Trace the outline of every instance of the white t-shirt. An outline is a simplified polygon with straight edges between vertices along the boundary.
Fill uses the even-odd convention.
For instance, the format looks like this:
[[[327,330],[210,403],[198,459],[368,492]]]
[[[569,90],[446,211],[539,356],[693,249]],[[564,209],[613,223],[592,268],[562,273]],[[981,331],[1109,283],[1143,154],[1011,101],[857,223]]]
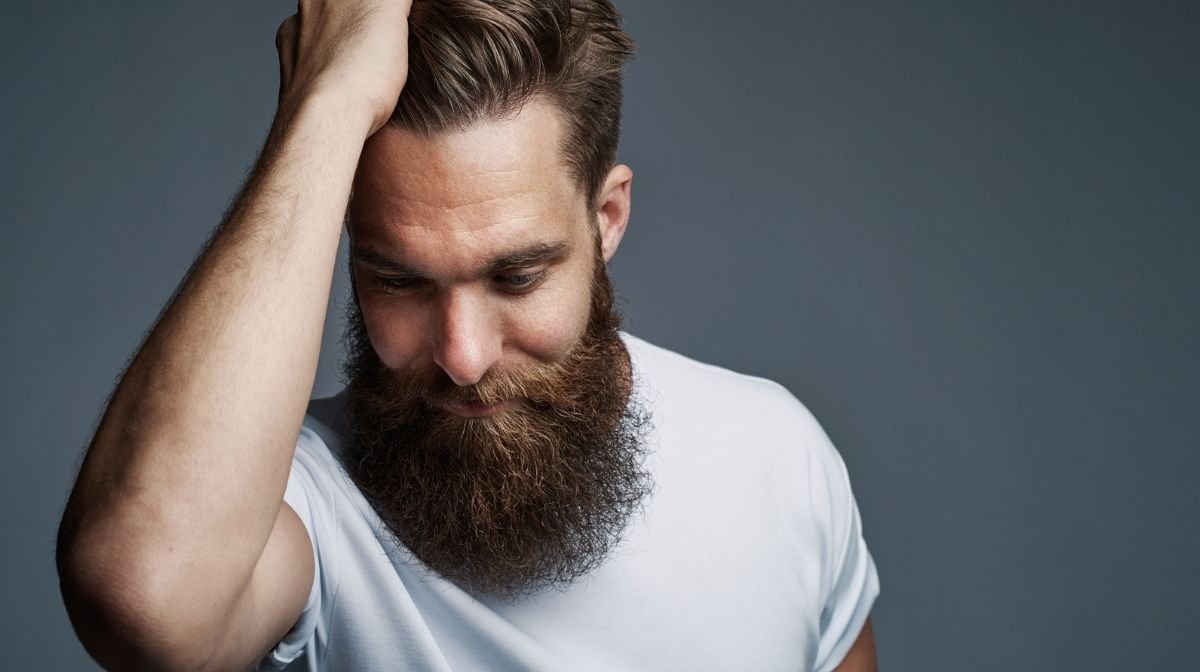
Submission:
[[[842,459],[811,413],[780,384],[695,361],[622,333],[632,357],[638,394],[652,414],[651,451],[645,464],[653,471],[654,489],[642,512],[635,513],[620,543],[602,566],[564,592],[548,591],[512,604],[474,597],[424,569],[380,533],[380,519],[338,463],[341,396],[313,402],[298,441],[284,499],[302,518],[313,543],[317,571],[301,619],[260,663],[257,670],[440,671],[506,670],[548,672],[752,670],[833,670],[856,639],[880,590],[876,567],[862,537],[859,514]]]

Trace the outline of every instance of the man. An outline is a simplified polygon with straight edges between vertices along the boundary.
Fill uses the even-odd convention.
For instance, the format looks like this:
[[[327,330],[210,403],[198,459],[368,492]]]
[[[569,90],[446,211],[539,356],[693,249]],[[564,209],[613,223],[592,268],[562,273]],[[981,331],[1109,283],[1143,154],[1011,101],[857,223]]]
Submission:
[[[606,270],[629,221],[632,171],[615,163],[622,65],[633,48],[608,0],[362,0],[306,3],[279,28],[281,87],[277,117],[250,179],[120,381],[90,447],[61,525],[58,561],[67,610],[87,650],[107,668],[513,670],[876,669],[868,613],[879,588],[843,463],[810,413],[779,385],[683,358],[620,331]],[[346,391],[307,407],[343,214],[350,234],[354,299],[349,322]]]

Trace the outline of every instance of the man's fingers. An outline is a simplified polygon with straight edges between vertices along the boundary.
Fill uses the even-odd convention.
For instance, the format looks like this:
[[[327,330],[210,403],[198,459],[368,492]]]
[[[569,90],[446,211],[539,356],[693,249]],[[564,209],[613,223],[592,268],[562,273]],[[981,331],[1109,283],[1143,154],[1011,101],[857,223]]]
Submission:
[[[364,117],[372,118],[372,133],[385,123],[394,109],[407,76],[407,20],[405,16],[411,5],[411,0],[298,0],[295,14],[286,18],[277,29],[276,43],[280,61],[280,108],[290,108],[318,90],[338,89],[336,95],[353,102]]]

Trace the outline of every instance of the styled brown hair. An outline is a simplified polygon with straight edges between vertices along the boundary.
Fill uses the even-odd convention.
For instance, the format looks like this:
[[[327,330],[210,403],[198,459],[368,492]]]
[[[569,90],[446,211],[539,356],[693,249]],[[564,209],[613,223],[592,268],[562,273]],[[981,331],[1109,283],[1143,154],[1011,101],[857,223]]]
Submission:
[[[609,0],[415,0],[409,16],[409,73],[390,124],[428,135],[449,130],[463,130],[476,122],[513,115],[534,96],[543,96],[555,103],[564,121],[563,159],[587,197],[589,215],[595,212],[602,180],[615,162],[620,123],[622,69],[636,47],[632,40],[620,27],[620,15]]]

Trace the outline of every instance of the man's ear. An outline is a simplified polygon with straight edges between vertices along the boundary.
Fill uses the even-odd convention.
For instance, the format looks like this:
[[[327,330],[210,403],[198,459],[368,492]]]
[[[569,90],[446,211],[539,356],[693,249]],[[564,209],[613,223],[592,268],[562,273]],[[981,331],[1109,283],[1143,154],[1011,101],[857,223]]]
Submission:
[[[620,164],[613,167],[608,174],[599,192],[596,219],[600,235],[603,257],[606,263],[613,257],[627,228],[631,206],[631,187],[633,172],[627,165]]]

